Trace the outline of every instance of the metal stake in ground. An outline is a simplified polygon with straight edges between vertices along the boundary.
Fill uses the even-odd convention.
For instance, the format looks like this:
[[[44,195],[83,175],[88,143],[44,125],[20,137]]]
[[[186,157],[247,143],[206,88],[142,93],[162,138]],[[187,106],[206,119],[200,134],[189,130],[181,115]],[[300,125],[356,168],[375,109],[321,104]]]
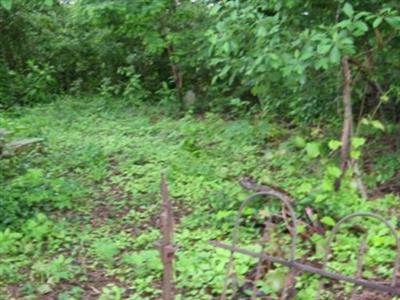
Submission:
[[[168,188],[166,180],[164,176],[162,176],[161,181],[162,210],[161,215],[161,224],[162,240],[160,249],[162,262],[164,268],[162,288],[162,294],[163,300],[173,300],[174,298],[173,268],[173,263],[175,251],[173,244],[173,217],[171,204],[169,199]]]

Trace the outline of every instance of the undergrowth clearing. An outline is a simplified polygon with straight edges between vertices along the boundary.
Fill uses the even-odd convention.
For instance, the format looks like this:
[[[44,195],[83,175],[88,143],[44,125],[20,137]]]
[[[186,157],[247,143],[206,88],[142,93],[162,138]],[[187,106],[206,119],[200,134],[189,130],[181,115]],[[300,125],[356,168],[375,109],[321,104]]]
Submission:
[[[160,183],[161,171],[167,175],[176,218],[176,243],[179,247],[176,266],[178,299],[213,299],[221,292],[224,282],[228,252],[214,248],[207,243],[211,239],[228,240],[239,205],[249,193],[240,186],[239,179],[249,177],[261,184],[271,184],[287,191],[296,199],[296,210],[300,218],[301,250],[298,255],[311,261],[321,258],[324,236],[339,217],[358,210],[379,212],[386,217],[395,216],[399,208],[398,199],[394,194],[379,194],[372,202],[360,198],[352,180],[346,180],[340,192],[334,192],[332,187],[337,172],[327,136],[320,128],[290,129],[260,116],[227,120],[216,114],[209,113],[199,116],[188,114],[178,119],[164,115],[156,108],[122,104],[115,100],[63,98],[53,103],[14,111],[0,116],[0,127],[13,130],[14,137],[40,137],[45,139],[40,147],[20,157],[1,161],[1,213],[9,217],[2,222],[3,229],[0,233],[0,288],[4,299],[158,299],[160,294],[161,261],[154,243],[159,239]],[[370,251],[365,260],[372,272],[364,275],[371,278],[389,277],[394,256],[393,243],[383,227],[371,225]],[[346,274],[354,274],[356,266],[356,257],[348,257],[360,237],[356,233],[340,236],[341,242],[333,248],[339,259],[332,267]],[[249,245],[259,231],[257,220],[268,209],[260,204],[245,213],[248,222],[241,241]],[[317,282],[317,277],[304,275],[296,282],[297,299],[312,299]],[[276,268],[266,278],[265,292],[272,294],[278,292],[284,270]],[[366,180],[372,190],[380,185],[374,174],[387,167],[384,162],[387,157],[382,157],[372,165]],[[256,261],[238,255],[238,270],[245,278]],[[323,233],[313,230],[311,217],[304,214],[307,208],[322,220]],[[270,243],[271,252],[286,248],[284,239]],[[391,160],[392,175],[396,176],[400,165],[399,161]]]

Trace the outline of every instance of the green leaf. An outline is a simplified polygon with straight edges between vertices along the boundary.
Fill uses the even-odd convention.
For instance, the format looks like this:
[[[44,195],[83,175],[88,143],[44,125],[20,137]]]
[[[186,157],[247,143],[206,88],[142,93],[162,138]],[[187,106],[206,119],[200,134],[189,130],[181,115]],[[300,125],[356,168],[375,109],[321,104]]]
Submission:
[[[213,32],[210,32],[209,37],[208,39],[211,44],[213,45],[217,44],[218,39],[217,35]]]
[[[351,20],[347,19],[345,20],[344,20],[338,23],[336,26],[342,29],[345,28],[349,28],[351,26],[352,22]]]
[[[48,284],[43,284],[39,286],[38,287],[37,289],[39,293],[40,294],[42,295],[50,293],[52,290],[51,286]]]
[[[379,17],[375,19],[373,23],[373,28],[376,28],[382,23],[383,19],[382,17]]]
[[[231,66],[229,65],[225,65],[223,69],[221,71],[220,70],[219,77],[223,78],[228,73],[231,68]]]
[[[379,121],[377,120],[373,120],[372,119],[371,124],[373,127],[382,131],[386,130],[385,129],[384,125]]]
[[[219,78],[219,76],[217,75],[213,77],[211,83],[211,85],[214,85],[217,81]]]
[[[327,173],[330,175],[335,178],[339,178],[341,174],[341,172],[340,168],[339,168],[335,166],[329,166],[327,169]]]
[[[319,54],[324,54],[328,53],[332,46],[331,44],[320,44],[319,46],[318,44],[317,50]]]
[[[383,95],[380,97],[380,101],[383,103],[385,103],[389,102],[390,98],[389,99],[388,95]]]
[[[217,213],[216,218],[218,220],[222,220],[232,215],[234,215],[234,212],[229,210],[222,210]]]
[[[114,242],[107,238],[96,241],[93,246],[93,250],[95,254],[99,259],[110,262],[119,252],[119,250],[118,246]]]
[[[306,142],[304,138],[300,136],[295,136],[293,141],[296,146],[300,148],[304,148],[306,146]]]
[[[321,220],[322,223],[332,227],[335,226],[336,223],[333,218],[332,218],[328,216],[324,216]]]
[[[329,192],[333,191],[334,188],[333,183],[331,179],[332,178],[325,178],[323,181],[323,182],[321,186],[324,192],[325,191]],[[316,200],[317,202],[317,199]]]
[[[341,147],[342,144],[341,141],[335,140],[331,140],[330,142],[329,140],[328,146],[331,150],[335,151],[336,150],[340,147]]]
[[[358,21],[354,23],[354,26],[356,30],[354,31],[354,35],[356,36],[360,36],[364,34],[364,33],[368,31],[368,26],[365,22],[359,21]]]
[[[45,0],[45,5],[50,6],[54,5],[53,4],[53,0]]]
[[[400,16],[394,16],[392,17],[386,17],[385,20],[387,23],[397,30],[400,30]]]
[[[230,51],[230,47],[229,42],[225,42],[222,46],[222,50],[227,54],[229,54]]]
[[[297,193],[302,193],[306,194],[311,192],[312,188],[312,185],[309,183],[304,183],[300,185],[297,189]]]
[[[267,284],[270,286],[273,291],[277,292],[283,289],[285,285],[286,281],[287,274],[284,272],[280,270],[274,270],[267,273],[266,280]]]
[[[310,142],[312,143],[307,143],[306,148],[305,147],[308,156],[312,158],[315,158],[319,156],[320,154],[320,143],[316,142]]]
[[[361,123],[361,124],[366,125],[370,125],[370,121],[366,118],[362,118]]]
[[[333,47],[330,53],[330,59],[332,63],[339,63],[340,61],[340,56],[341,58],[340,51],[336,45],[335,47]]]
[[[343,12],[350,18],[354,15],[354,11],[352,5],[347,2],[346,2],[343,8]]]
[[[317,70],[320,69],[328,69],[328,65],[329,61],[327,58],[323,58],[318,60],[317,61],[315,65],[315,66]]]
[[[351,141],[351,145],[356,149],[360,147],[365,144],[366,140],[365,138],[359,137],[353,137]]]
[[[259,26],[256,31],[256,35],[259,37],[263,37],[266,36],[267,32],[265,27],[263,26]]]
[[[356,19],[360,19],[364,17],[366,17],[368,20],[368,18],[370,19],[372,15],[370,12],[362,11],[358,13],[355,16]]]
[[[312,47],[305,47],[302,52],[301,57],[300,55],[300,60],[304,61],[305,60],[309,59],[310,58],[314,55],[314,52]]]
[[[357,150],[352,150],[350,153],[351,158],[355,159],[359,159],[361,156],[361,151]]]
[[[300,234],[305,233],[306,229],[306,225],[304,224],[298,224],[297,227],[297,233]]]
[[[0,0],[1,5],[7,10],[11,10],[12,6],[12,0]]]

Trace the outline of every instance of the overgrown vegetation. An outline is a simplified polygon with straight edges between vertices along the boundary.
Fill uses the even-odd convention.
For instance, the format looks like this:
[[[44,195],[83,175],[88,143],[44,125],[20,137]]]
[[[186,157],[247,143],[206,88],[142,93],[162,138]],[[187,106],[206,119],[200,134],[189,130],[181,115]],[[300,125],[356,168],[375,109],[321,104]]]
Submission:
[[[210,239],[229,240],[239,204],[251,192],[240,187],[239,179],[248,178],[259,184],[274,186],[292,195],[299,218],[300,244],[297,256],[314,264],[322,258],[325,239],[339,218],[357,211],[378,212],[395,225],[400,207],[398,203],[400,166],[399,151],[399,48],[400,14],[398,2],[386,0],[356,1],[196,1],[103,1],[99,0],[55,1],[0,0],[0,299],[158,299],[160,295],[161,262],[154,244],[159,238],[158,222],[160,207],[159,187],[161,171],[167,175],[176,218],[176,242],[179,247],[176,264],[177,299],[215,299],[222,292],[229,253],[208,245]],[[395,245],[386,228],[367,219],[338,236],[333,249],[336,260],[329,266],[349,276],[357,271],[357,242],[364,237],[361,227],[369,228],[365,278],[390,278]],[[278,208],[259,202],[245,212],[241,243],[254,248],[265,217]],[[274,267],[264,276],[258,289],[274,297],[281,292],[286,269]],[[314,299],[318,288],[317,276],[300,275],[294,285],[297,299]],[[268,253],[279,255],[286,249],[289,236],[282,230],[268,242]],[[256,261],[238,255],[237,266],[242,280],[250,275]],[[352,286],[328,284],[325,299],[351,291]],[[11,140],[38,141],[42,141],[14,154]]]

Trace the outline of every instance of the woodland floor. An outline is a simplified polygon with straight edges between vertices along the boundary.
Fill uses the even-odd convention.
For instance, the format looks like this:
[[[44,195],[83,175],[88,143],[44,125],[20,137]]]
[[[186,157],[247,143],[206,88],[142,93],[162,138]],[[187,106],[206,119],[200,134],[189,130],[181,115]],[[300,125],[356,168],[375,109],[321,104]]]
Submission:
[[[5,116],[6,125],[15,128],[15,136],[43,137],[45,141],[41,147],[15,161],[19,173],[10,175],[7,192],[16,194],[12,197],[32,203],[25,222],[0,235],[0,256],[0,299],[159,299],[161,266],[159,254],[154,245],[159,238],[159,221],[160,203],[159,188],[161,171],[167,175],[176,221],[176,243],[179,247],[176,264],[178,299],[215,299],[223,287],[228,253],[211,247],[207,242],[214,239],[225,240],[229,238],[238,207],[249,193],[238,184],[241,177],[248,176],[260,183],[272,184],[290,192],[299,201],[296,210],[301,216],[301,248],[298,254],[312,261],[320,260],[324,236],[334,221],[346,214],[360,210],[375,211],[389,217],[398,211],[398,197],[387,193],[396,190],[397,169],[375,190],[380,192],[376,200],[363,202],[354,190],[345,190],[335,195],[323,186],[327,167],[309,153],[301,141],[320,139],[322,132],[308,137],[309,129],[300,130],[289,129],[262,118],[246,118],[227,120],[213,114],[175,118],[162,115],[159,109],[120,105],[99,99],[64,99],[54,103],[18,112]],[[373,253],[365,260],[374,273],[370,277],[386,278],[391,271],[390,263],[394,257],[391,240],[382,238],[371,241]],[[301,276],[296,286],[299,292],[296,299],[312,299],[318,282],[313,276]],[[303,215],[306,207],[311,208],[322,221],[323,235],[311,227]],[[349,253],[358,237],[349,233],[342,236],[343,242],[334,250],[340,255]],[[356,258],[342,258],[333,266],[346,274],[355,272]],[[237,262],[239,273],[245,278],[255,262],[252,258],[240,257]],[[268,286],[281,283],[282,269],[274,269],[266,280],[265,291],[273,293]],[[258,232],[257,227],[251,226],[243,235],[244,242],[249,245]],[[373,161],[371,165],[370,175],[381,171],[374,166],[386,163]],[[249,224],[257,223],[257,218],[251,218],[252,210],[245,212],[249,217]],[[378,237],[387,233],[378,224]],[[277,239],[286,242],[287,237]],[[277,251],[272,243],[271,251]]]

